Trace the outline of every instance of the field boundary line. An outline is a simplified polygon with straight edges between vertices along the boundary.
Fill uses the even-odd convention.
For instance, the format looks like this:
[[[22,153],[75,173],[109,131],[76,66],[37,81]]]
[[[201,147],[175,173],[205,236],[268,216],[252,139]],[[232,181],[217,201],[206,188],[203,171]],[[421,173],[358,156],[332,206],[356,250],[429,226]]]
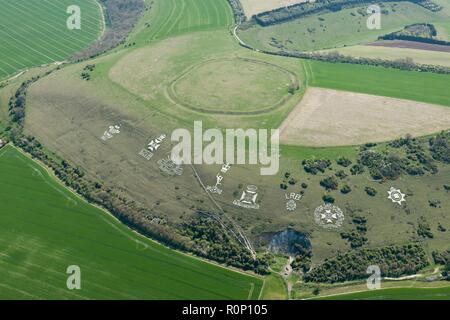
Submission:
[[[166,35],[170,35],[172,31],[175,27],[177,27],[177,31],[178,33],[179,29],[180,22],[183,16],[185,8],[186,8],[186,1],[188,0],[180,0],[182,4],[181,10],[174,20],[173,24],[172,24],[168,30],[167,29]]]

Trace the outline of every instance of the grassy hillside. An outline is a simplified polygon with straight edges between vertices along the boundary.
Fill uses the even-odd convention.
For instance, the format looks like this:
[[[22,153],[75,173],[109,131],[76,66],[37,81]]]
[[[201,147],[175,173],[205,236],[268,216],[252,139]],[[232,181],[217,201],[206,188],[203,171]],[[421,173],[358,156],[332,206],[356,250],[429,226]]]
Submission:
[[[14,1],[0,0],[0,20],[2,25],[0,32],[0,80],[18,71],[34,66],[64,60],[73,53],[86,47],[98,38],[103,27],[102,17],[100,8],[95,0],[80,0],[75,2],[71,0],[52,0],[48,1],[32,0],[18,0]],[[70,15],[66,13],[67,8],[75,3],[81,10],[81,30],[68,30],[66,21]]]
[[[450,75],[405,71],[380,67],[345,64],[337,64],[315,61],[305,61],[305,70],[309,75],[309,85],[340,90],[352,91],[371,94],[412,100],[450,106],[450,93],[447,86],[450,82]]]
[[[366,25],[368,17],[367,6],[358,8],[346,9],[332,13],[328,13],[297,19],[284,23],[266,27],[255,25],[239,33],[244,41],[257,48],[273,51],[277,51],[281,48],[296,51],[310,51],[340,47],[375,41],[381,35],[402,29],[406,25],[418,22],[443,22],[448,21],[449,16],[446,11],[434,13],[419,6],[410,3],[401,2],[389,4],[385,3],[382,7],[383,12],[381,16],[381,30],[369,30]]]
[[[140,236],[131,231],[104,212],[82,201],[51,178],[44,169],[12,147],[8,146],[0,151],[0,201],[2,208],[0,215],[0,272],[3,276],[0,282],[0,298],[35,299],[190,299],[257,299],[263,283],[260,279],[228,270],[173,251]],[[66,268],[70,265],[78,265],[81,269],[81,290],[69,291],[66,287]]]

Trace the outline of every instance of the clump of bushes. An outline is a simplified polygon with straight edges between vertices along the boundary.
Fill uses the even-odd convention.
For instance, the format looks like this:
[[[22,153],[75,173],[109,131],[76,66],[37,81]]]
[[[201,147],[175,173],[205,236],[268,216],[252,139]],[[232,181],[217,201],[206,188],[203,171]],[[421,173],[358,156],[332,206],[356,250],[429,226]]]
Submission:
[[[336,161],[340,166],[347,167],[352,164],[352,161],[344,157],[339,157]]]
[[[377,193],[377,192],[374,188],[366,186],[364,190],[365,190],[366,193],[370,196],[374,197]]]
[[[434,238],[434,236],[428,223],[424,217],[421,217],[418,222],[417,233],[420,237],[424,238],[428,238],[430,239]]]
[[[351,186],[345,185],[341,188],[340,192],[342,192],[340,193],[346,194],[350,193],[352,189],[349,187]]]
[[[327,159],[311,159],[307,160],[303,160],[302,163],[304,170],[308,173],[315,175],[319,172],[325,172],[326,169],[331,165],[331,161]]]
[[[338,186],[338,182],[336,178],[334,176],[330,176],[320,181],[320,185],[326,189],[327,190],[337,190]]]

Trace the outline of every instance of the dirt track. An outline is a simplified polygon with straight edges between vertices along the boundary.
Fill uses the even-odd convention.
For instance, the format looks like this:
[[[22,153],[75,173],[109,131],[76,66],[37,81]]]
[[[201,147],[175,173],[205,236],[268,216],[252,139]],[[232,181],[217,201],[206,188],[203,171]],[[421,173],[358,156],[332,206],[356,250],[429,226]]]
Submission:
[[[422,136],[450,128],[450,108],[441,106],[411,101],[357,93],[309,87],[303,99],[293,110],[280,127],[280,137],[281,143],[293,145],[316,146],[320,147],[354,145],[370,142],[379,142],[391,140],[410,134],[414,136]]]

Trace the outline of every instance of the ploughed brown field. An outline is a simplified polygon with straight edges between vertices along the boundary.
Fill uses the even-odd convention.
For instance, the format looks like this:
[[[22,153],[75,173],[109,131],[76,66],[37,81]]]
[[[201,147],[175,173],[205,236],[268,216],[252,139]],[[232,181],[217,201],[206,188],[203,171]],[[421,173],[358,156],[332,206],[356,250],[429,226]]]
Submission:
[[[450,52],[450,46],[418,42],[413,41],[397,40],[380,40],[367,45],[374,46],[390,47],[397,48],[404,48],[424,50],[433,51],[446,52]]]
[[[450,128],[450,108],[448,107],[406,100],[342,91],[309,87],[302,100],[289,115],[280,127],[280,139],[282,144],[324,147],[329,146],[335,146],[356,145],[371,142],[380,142],[392,140],[410,134],[414,136],[422,136]]]

